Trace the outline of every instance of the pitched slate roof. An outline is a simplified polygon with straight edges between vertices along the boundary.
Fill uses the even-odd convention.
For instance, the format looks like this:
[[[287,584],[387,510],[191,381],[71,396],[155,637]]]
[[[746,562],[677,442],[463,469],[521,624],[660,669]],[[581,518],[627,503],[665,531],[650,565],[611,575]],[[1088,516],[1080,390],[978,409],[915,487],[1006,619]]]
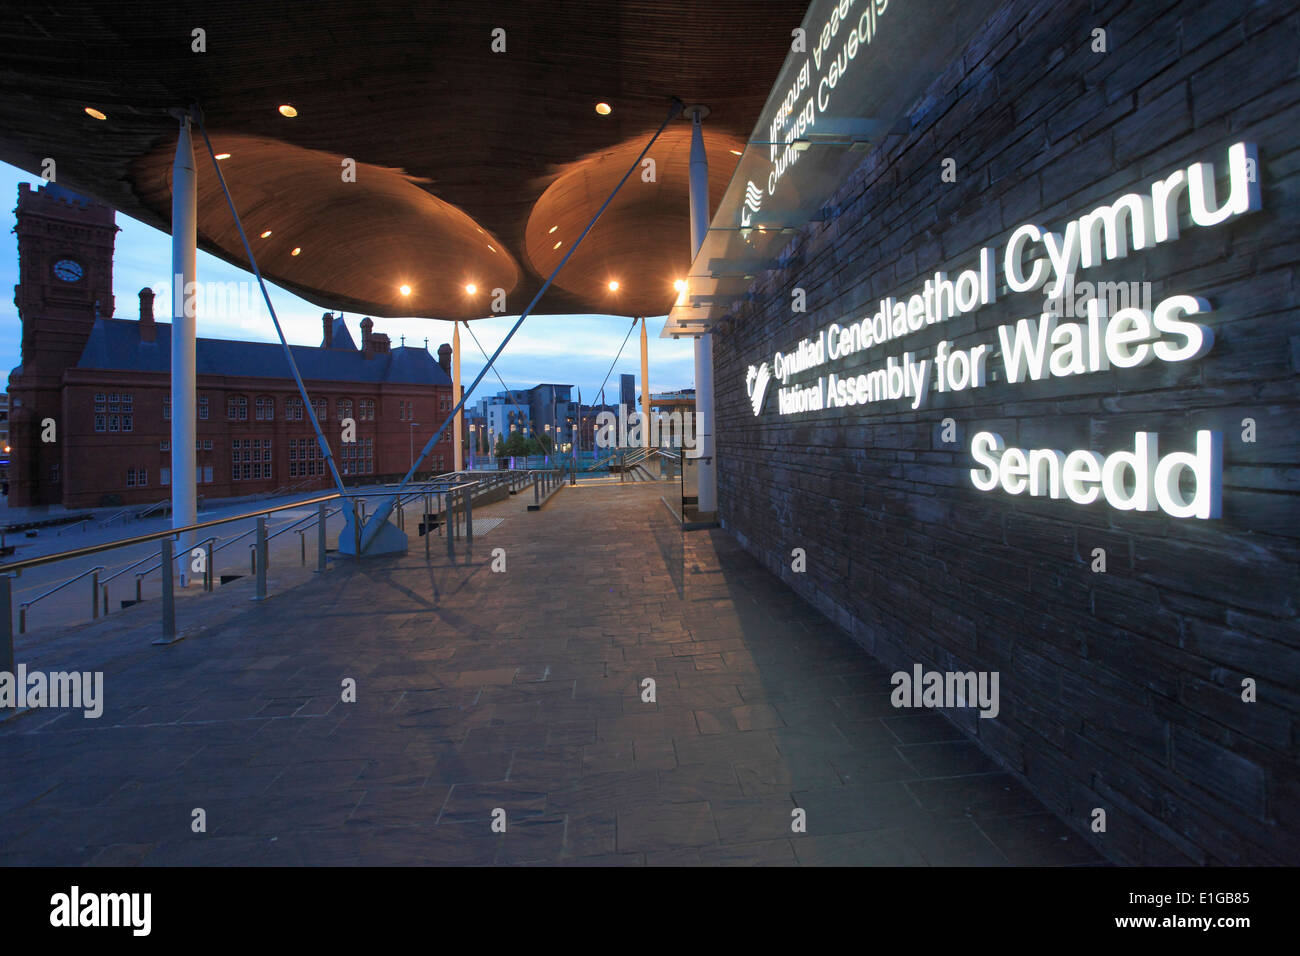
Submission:
[[[289,346],[304,380],[451,386],[450,378],[427,349],[402,346],[368,358],[354,348],[321,349],[308,346]],[[138,321],[98,318],[76,367],[85,369],[170,373],[170,324],[157,324],[155,342],[142,342]],[[196,371],[198,375],[229,375],[284,379],[292,377],[280,344],[199,338],[196,343]]]

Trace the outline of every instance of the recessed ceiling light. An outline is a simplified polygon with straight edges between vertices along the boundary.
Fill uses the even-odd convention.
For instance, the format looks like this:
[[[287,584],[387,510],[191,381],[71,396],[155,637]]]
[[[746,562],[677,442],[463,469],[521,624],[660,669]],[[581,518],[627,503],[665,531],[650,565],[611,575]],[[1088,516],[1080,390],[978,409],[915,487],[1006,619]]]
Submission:
[[[98,120],[107,120],[106,114],[92,107],[85,107],[84,110],[90,116]]]
[[[260,234],[260,237],[264,239],[269,237],[273,234],[271,230],[266,230]]]
[[[278,110],[280,114],[288,118],[293,118],[297,116],[299,112],[292,105],[284,104],[279,106]]]
[[[465,286],[466,293],[473,295],[476,293],[477,289],[476,285],[474,283],[470,283]]]
[[[553,250],[557,250],[561,247],[562,243],[562,241],[558,241],[553,245]]]
[[[619,287],[619,282],[616,280],[612,280],[608,283],[608,287],[610,291],[618,291]]]
[[[613,111],[609,103],[601,102],[596,104],[595,109],[598,114],[603,115],[608,115]]]
[[[559,225],[554,225],[548,230],[548,234],[552,234],[557,230],[558,226]]]
[[[218,161],[228,159],[231,157],[231,153],[218,153],[215,157]]]
[[[490,244],[488,244],[487,247],[489,250],[495,253],[497,250]]]
[[[734,155],[738,156],[742,156],[742,151],[735,149],[730,149],[729,152]]]
[[[408,296],[411,292],[411,288],[408,284],[404,284],[399,287],[399,292],[404,296]]]
[[[291,252],[291,256],[296,256],[300,255],[301,251],[301,247],[295,247]]]

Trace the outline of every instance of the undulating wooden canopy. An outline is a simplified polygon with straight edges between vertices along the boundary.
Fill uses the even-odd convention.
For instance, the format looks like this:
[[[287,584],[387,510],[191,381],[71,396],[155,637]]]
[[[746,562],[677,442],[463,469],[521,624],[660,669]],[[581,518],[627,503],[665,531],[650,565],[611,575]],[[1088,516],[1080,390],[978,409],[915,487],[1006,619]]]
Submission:
[[[53,158],[58,183],[168,231],[178,110],[197,103],[240,213],[264,276],[318,305],[380,315],[467,319],[493,314],[492,289],[506,290],[506,313],[521,311],[667,115],[671,97],[710,109],[704,124],[712,204],[716,208],[805,12],[806,0],[416,0],[401,2],[265,0],[249,4],[58,1],[18,5],[0,19],[0,159],[39,175]],[[654,177],[635,173],[537,307],[541,313],[665,314],[690,263],[688,200],[689,118],[675,119],[651,151]],[[246,259],[201,138],[196,136],[200,247],[242,267]]]

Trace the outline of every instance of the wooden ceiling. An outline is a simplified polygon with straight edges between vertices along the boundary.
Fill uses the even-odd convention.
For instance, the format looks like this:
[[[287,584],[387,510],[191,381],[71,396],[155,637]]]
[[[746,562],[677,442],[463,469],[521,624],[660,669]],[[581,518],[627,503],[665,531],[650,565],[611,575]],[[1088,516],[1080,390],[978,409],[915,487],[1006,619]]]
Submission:
[[[667,114],[670,96],[710,107],[705,129],[715,209],[806,10],[806,0],[431,0],[392,2],[127,3],[59,1],[18,6],[0,21],[0,158],[38,175],[53,157],[59,183],[168,231],[171,165],[178,123],[169,111],[198,102],[229,184],[265,276],[318,305],[380,315],[470,319],[492,314],[491,289],[506,289],[506,313],[520,312]],[[538,306],[540,313],[664,314],[690,261],[687,178],[689,124],[676,119],[649,154],[655,161],[654,182],[635,173]],[[199,137],[199,246],[244,267],[241,245]],[[343,182],[341,163],[356,160],[356,182]],[[491,50],[496,29],[505,30],[505,53]],[[203,29],[207,52],[193,51],[195,29]],[[296,119],[279,115],[281,103],[298,109]],[[87,105],[108,115],[103,122],[85,114]],[[611,104],[609,116],[595,112],[597,102]]]

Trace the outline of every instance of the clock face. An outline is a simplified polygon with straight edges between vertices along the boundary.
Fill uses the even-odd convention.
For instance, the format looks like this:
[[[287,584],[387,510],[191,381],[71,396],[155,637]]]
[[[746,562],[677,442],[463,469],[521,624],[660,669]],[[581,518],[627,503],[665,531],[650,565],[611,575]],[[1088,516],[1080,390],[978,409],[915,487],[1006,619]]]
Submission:
[[[83,275],[83,268],[79,263],[71,259],[60,259],[54,266],[54,273],[56,277],[65,282],[75,282],[80,280]]]

